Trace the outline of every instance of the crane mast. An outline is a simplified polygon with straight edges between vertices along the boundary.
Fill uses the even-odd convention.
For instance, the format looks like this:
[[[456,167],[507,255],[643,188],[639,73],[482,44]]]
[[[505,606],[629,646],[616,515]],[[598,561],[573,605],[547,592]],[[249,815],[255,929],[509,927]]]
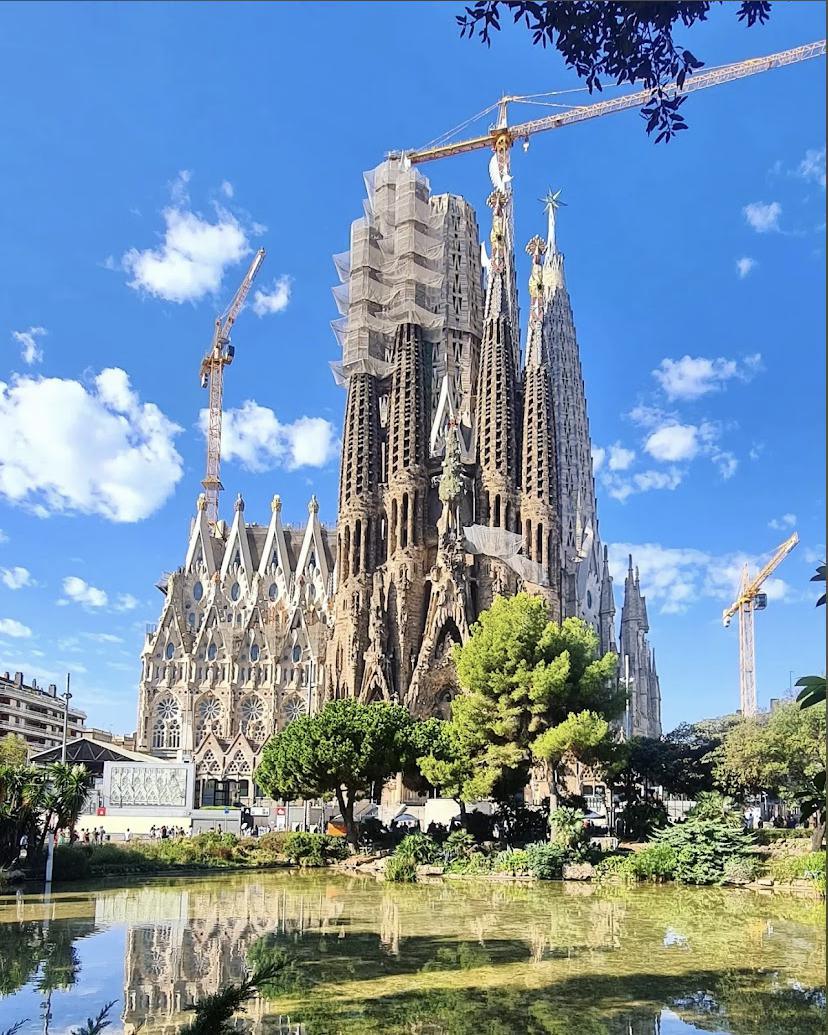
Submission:
[[[723,624],[727,629],[734,614],[738,613],[739,619],[740,691],[740,706],[743,716],[756,715],[757,707],[755,669],[755,648],[754,619],[755,611],[765,609],[768,597],[760,591],[763,584],[799,542],[799,535],[795,532],[778,547],[771,558],[752,580],[747,563],[744,567],[737,598],[723,613]]]
[[[202,483],[205,490],[207,520],[213,527],[218,519],[218,498],[223,486],[220,480],[220,467],[224,368],[232,363],[235,350],[230,341],[230,332],[243,306],[253,282],[265,257],[265,249],[259,249],[229,306],[215,321],[213,337],[209,351],[201,361],[200,374],[202,387],[209,389],[206,473]]]
[[[462,140],[416,150],[391,152],[389,157],[404,160],[412,164],[419,164],[445,157],[488,148],[495,150],[509,148],[517,141],[527,141],[532,135],[620,111],[642,107],[653,99],[657,91],[652,88],[587,105],[575,107],[565,112],[508,126],[507,122],[508,104],[523,101],[525,97],[507,95],[499,99],[497,124],[484,134]],[[820,56],[826,54],[826,40],[820,40],[809,44],[761,57],[730,64],[688,77],[681,89],[674,83],[666,85],[662,91],[669,97],[689,93]]]

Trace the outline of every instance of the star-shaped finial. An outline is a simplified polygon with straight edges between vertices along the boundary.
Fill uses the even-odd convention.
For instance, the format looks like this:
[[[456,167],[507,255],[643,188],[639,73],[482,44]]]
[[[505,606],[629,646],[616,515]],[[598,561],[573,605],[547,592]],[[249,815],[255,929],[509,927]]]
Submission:
[[[560,200],[562,189],[553,192],[550,188],[544,197],[539,199],[542,203],[547,211],[552,210],[552,211],[556,210],[560,207],[566,207],[566,204]]]

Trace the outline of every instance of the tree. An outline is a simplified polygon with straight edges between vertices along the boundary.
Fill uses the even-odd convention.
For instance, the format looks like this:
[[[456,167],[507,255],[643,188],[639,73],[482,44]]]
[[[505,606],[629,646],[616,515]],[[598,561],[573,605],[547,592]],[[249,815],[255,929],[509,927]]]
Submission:
[[[595,712],[586,710],[571,713],[557,725],[550,727],[533,742],[532,751],[534,757],[546,763],[549,771],[550,801],[550,812],[557,806],[562,763],[577,761],[589,766],[599,760],[602,751],[611,741],[609,723]]]
[[[70,832],[70,840],[74,839],[75,826],[87,797],[92,781],[92,773],[83,765],[57,762],[48,766],[48,778],[50,786],[48,805],[54,815],[57,829],[68,828]]]
[[[411,735],[412,751],[418,769],[423,778],[443,795],[454,799],[459,804],[461,824],[466,827],[466,803],[474,799],[469,792],[469,783],[474,774],[473,758],[469,749],[470,745],[462,740],[463,728],[452,722],[448,722],[435,718],[430,718],[415,724]]]
[[[796,803],[812,791],[815,777],[825,770],[826,748],[826,712],[824,703],[805,710],[800,709],[795,701],[783,704],[768,716],[745,718],[735,724],[726,734],[716,759],[715,778],[722,789],[742,799],[747,795],[765,792],[779,795],[785,801]],[[820,846],[825,829],[821,823],[813,836],[816,844]]]
[[[0,766],[22,766],[26,764],[28,753],[25,741],[22,737],[9,733],[0,739]]]
[[[541,598],[522,593],[510,598],[497,597],[489,610],[482,613],[468,641],[455,649],[455,660],[461,692],[454,701],[451,720],[472,760],[472,774],[463,787],[466,794],[479,798],[491,796],[498,784],[528,770],[534,757],[557,756],[568,737],[571,749],[596,735],[596,724],[622,713],[626,697],[613,679],[617,659],[610,653],[598,659],[596,633],[578,618],[567,618],[561,625],[550,621],[547,605]],[[569,720],[559,739],[549,732]],[[583,712],[592,713],[589,718],[569,719]]]
[[[353,808],[358,795],[369,792],[374,785],[410,764],[411,750],[408,738],[413,722],[405,708],[384,703],[363,704],[351,699],[329,702],[318,714],[299,717],[270,740],[263,750],[261,762],[255,773],[256,782],[272,797],[287,799],[296,798],[336,797],[346,829],[348,840],[355,847],[359,844]]]
[[[474,4],[456,17],[462,36],[478,37],[489,47],[494,32],[499,31],[501,9],[512,15],[515,23],[522,22],[531,34],[533,44],[554,47],[591,92],[602,89],[602,78],[613,80],[617,85],[638,83],[655,91],[653,99],[641,109],[648,134],[657,131],[656,142],[667,141],[687,127],[680,110],[687,97],[680,94],[671,98],[666,92],[667,85],[675,81],[681,90],[687,77],[705,64],[673,39],[674,28],[679,21],[685,29],[706,20],[714,4],[710,2],[570,2],[554,0],[475,0]],[[749,27],[769,20],[771,3],[746,1],[738,4],[737,19]]]

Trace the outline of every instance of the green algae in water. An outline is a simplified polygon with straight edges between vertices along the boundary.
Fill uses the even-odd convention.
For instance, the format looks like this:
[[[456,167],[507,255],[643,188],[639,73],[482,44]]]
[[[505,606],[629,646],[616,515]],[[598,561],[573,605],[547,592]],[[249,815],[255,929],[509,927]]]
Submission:
[[[324,873],[241,874],[200,880],[164,880],[138,886],[58,893],[47,904],[39,895],[0,899],[0,1031],[21,1017],[31,1018],[22,1032],[42,1031],[42,1003],[48,996],[55,1032],[81,1022],[102,1002],[117,998],[115,1031],[172,1034],[189,1019],[183,1009],[192,999],[245,976],[246,968],[277,957],[287,959],[288,967],[239,1020],[239,1030],[267,1035],[496,1035],[518,1033],[669,1035],[692,1031],[807,1035],[825,1031],[825,961],[824,902],[720,889],[660,887],[634,888],[552,883],[521,885],[453,882],[405,887]]]

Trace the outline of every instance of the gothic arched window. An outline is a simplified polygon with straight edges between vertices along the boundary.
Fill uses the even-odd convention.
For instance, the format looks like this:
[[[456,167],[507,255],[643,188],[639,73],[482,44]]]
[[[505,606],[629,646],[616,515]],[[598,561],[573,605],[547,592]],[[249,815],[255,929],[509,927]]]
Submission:
[[[199,743],[211,733],[219,734],[223,715],[223,707],[220,701],[212,694],[201,698],[196,707],[196,742]]]

